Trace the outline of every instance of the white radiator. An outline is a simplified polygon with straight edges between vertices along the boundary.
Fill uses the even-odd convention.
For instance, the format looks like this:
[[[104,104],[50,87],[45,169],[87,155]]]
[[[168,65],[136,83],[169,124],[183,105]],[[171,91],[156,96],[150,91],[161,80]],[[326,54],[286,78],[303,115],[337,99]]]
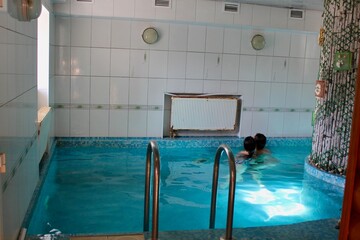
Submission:
[[[170,111],[170,136],[185,135],[193,135],[191,133],[195,133],[195,135],[200,135],[206,133],[205,135],[214,135],[214,133],[224,135],[237,135],[239,128],[241,101],[240,96],[236,95],[201,95],[171,94]]]

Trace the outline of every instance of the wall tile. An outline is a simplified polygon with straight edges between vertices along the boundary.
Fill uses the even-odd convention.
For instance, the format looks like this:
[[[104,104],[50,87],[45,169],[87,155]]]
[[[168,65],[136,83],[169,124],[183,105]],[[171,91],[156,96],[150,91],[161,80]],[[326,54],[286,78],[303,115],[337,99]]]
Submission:
[[[246,25],[251,25],[252,20],[253,16],[253,5],[247,4],[240,4],[240,14],[234,16],[234,22],[235,24]]]
[[[289,62],[287,58],[281,57],[273,57],[272,62],[272,68],[271,81],[274,82],[287,82],[288,74],[288,68]]]
[[[72,17],[71,20],[71,34],[70,32],[71,40],[71,45],[73,46],[90,47],[91,43],[91,18],[78,18]],[[81,3],[84,4],[89,4],[87,3]]]
[[[302,86],[301,103],[301,107],[304,108],[315,108],[315,104],[316,102],[314,90],[315,88],[315,84],[303,84]]]
[[[268,130],[267,134],[269,135],[267,136],[278,137],[282,137],[283,133],[283,129],[284,113],[278,112],[272,113],[274,112],[270,112],[269,115]]]
[[[296,137],[298,136],[299,124],[299,113],[295,112],[293,113],[284,113],[283,133],[283,137]]]
[[[305,57],[306,41],[306,35],[302,34],[292,33],[291,38],[290,53],[290,57],[301,57],[301,58]]]
[[[224,30],[223,28],[207,27],[206,36],[206,52],[218,53],[222,53],[223,51],[223,42]]]
[[[90,100],[90,77],[83,77],[77,76],[79,77],[73,76],[75,77],[71,77],[71,103],[74,104],[89,104]]]
[[[132,78],[130,79],[129,92],[129,104],[136,105],[147,105],[148,93],[148,79],[142,78]]]
[[[185,79],[168,79],[167,82],[166,90],[167,92],[178,93],[184,93],[185,91]]]
[[[116,109],[118,110],[110,110],[109,123],[109,137],[127,137],[128,135],[128,110]]]
[[[131,23],[130,21],[126,21],[113,19],[112,21],[111,28],[111,47],[116,48],[130,48],[131,28]]]
[[[301,113],[299,115],[299,123],[298,136],[301,137],[308,137],[312,135],[313,129],[312,124],[311,126],[312,118],[312,114],[311,112]]]
[[[287,23],[289,11],[289,9],[285,8],[270,7],[270,26],[274,28],[281,28],[286,29],[287,27]]]
[[[73,137],[85,137],[90,135],[90,121],[89,110],[81,109],[70,109],[70,136]]]
[[[189,53],[187,54],[186,71],[186,78],[198,79],[202,79],[203,78],[204,66],[204,54],[202,53]]]
[[[303,82],[306,83],[316,83],[314,82],[318,79],[319,65],[319,59],[305,59],[304,66],[304,78]]]
[[[90,48],[75,47],[71,47],[71,75],[85,75],[89,76],[90,74]]]
[[[197,5],[196,6],[196,21],[199,22],[205,22],[214,23],[215,19],[215,10],[216,6],[215,5],[215,1],[200,0],[196,0]]]
[[[110,82],[109,77],[91,77],[90,89],[90,103],[93,104],[109,104],[109,100],[110,90],[109,92],[110,86]]]
[[[142,137],[147,136],[147,111],[145,110],[129,110],[128,130],[128,137]]]
[[[154,3],[153,1],[143,0],[135,0],[135,17],[138,18],[154,19],[155,17],[155,10]]]
[[[188,93],[203,93],[203,91],[204,81],[202,80],[187,79],[185,82],[185,92]]]
[[[297,84],[289,83],[288,85],[287,83],[286,96],[286,102],[285,106],[289,108],[299,108],[301,105],[301,98],[302,88],[302,84]]]
[[[241,53],[240,52],[241,31],[240,29],[225,28],[224,31],[224,53],[237,54]]]
[[[246,81],[254,81],[255,79],[256,60],[256,57],[254,56],[244,55],[240,55],[240,59],[239,76],[239,80]]]
[[[64,17],[58,16],[56,17],[55,32],[55,44],[57,45],[70,46],[71,38],[70,39],[70,35],[71,27],[70,29],[71,18],[69,17]],[[0,34],[2,34],[1,31],[0,29]]]
[[[220,91],[221,93],[230,94],[237,94],[237,81],[226,81],[222,80],[221,83]]]
[[[90,112],[90,136],[97,137],[107,137],[109,134],[109,110],[105,110],[91,109]]]
[[[226,80],[238,80],[239,76],[239,69],[240,59],[239,55],[225,54],[223,54],[222,64],[221,79]]]
[[[68,76],[56,76],[54,81],[55,87],[55,102],[58,103],[70,103],[70,77]]]
[[[266,43],[264,48],[261,50],[257,51],[257,55],[272,56],[274,55],[275,36],[274,32],[266,31],[261,34],[264,36],[265,40]]]
[[[186,51],[187,49],[188,30],[188,26],[186,25],[174,24],[170,24],[169,41],[169,50],[182,51]]]
[[[277,32],[275,33],[274,50],[274,56],[285,56],[285,57],[289,56],[290,52],[291,33],[285,32]]]
[[[70,0],[70,11],[72,15],[79,15],[90,16],[92,15],[92,11],[93,3],[87,2],[79,2],[76,0]]]
[[[149,137],[162,137],[163,135],[163,112],[161,111],[148,111],[147,120],[147,132],[146,136]]]
[[[109,19],[103,19],[93,18],[92,20],[91,39],[91,46],[94,47],[110,47],[111,35],[111,20]]]
[[[222,61],[222,55],[220,54],[206,53],[205,56],[204,76],[205,79],[213,79],[213,80],[217,79],[221,79]]]
[[[257,82],[255,83],[254,100],[254,106],[257,107],[267,107],[269,106],[270,96],[270,88],[271,84],[269,83]]]
[[[60,137],[65,136],[70,136],[70,110],[68,109],[56,109],[55,112],[55,135]]]
[[[204,93],[217,93],[221,92],[221,81],[219,80],[204,80],[204,86],[203,84]]]
[[[169,52],[168,59],[168,77],[171,78],[185,78],[186,68],[186,52]]]
[[[166,78],[167,76],[167,72],[168,56],[168,52],[166,51],[150,51],[149,68],[149,77],[162,78]]]
[[[149,51],[143,50],[131,50],[130,53],[130,77],[148,77],[149,65]]]
[[[240,137],[253,136],[252,127],[252,112],[242,112],[241,114],[240,133]]]
[[[130,18],[135,16],[135,1],[133,0],[113,0],[114,2],[113,16],[116,17],[126,17]]]
[[[305,13],[305,31],[318,32],[321,26],[322,18],[322,12],[320,11],[306,10]]]
[[[297,30],[304,30],[305,24],[305,23],[304,19],[294,19],[288,18],[288,29]]]
[[[279,107],[277,108],[285,107],[286,93],[286,84],[280,83],[271,83],[270,98],[270,103],[269,107]]]
[[[271,8],[264,6],[257,5],[253,5],[252,26],[270,27],[270,18]]]
[[[238,84],[238,88],[237,93],[241,95],[242,95],[243,105],[245,107],[252,107],[254,102],[254,98],[255,84],[254,82],[245,82],[239,81]]]
[[[55,47],[55,55],[57,56],[55,59],[55,74],[60,75],[70,75],[70,64],[71,66],[70,57],[70,48],[68,47]]]
[[[95,48],[91,48],[91,75],[100,76],[110,76],[110,49]]]
[[[148,92],[148,97],[147,104],[150,105],[164,105],[164,94],[166,91],[166,79],[149,79]]]
[[[92,15],[95,16],[104,16],[111,17],[113,16],[114,0],[94,0],[93,7]]]
[[[129,76],[130,70],[129,62],[130,58],[130,50],[126,49],[112,49],[111,52],[111,64],[110,75],[113,76]]]
[[[265,82],[270,82],[271,80],[272,66],[272,62],[273,58],[272,57],[258,56],[256,62],[256,81]]]
[[[305,57],[308,58],[313,58],[318,59],[320,56],[320,47],[317,42],[317,35],[313,34],[310,34],[306,35],[306,48]]]
[[[262,133],[267,136],[268,134],[268,133],[269,113],[263,112],[253,112],[252,121],[252,136],[257,133]]]
[[[129,102],[129,78],[112,77],[111,79],[110,77],[110,104],[128,104]]]
[[[195,21],[196,17],[196,1],[192,0],[177,0],[176,3],[176,20],[189,21]]]
[[[205,50],[206,31],[206,27],[202,26],[193,25],[189,25],[188,28],[188,51],[195,51],[204,52]]]
[[[288,76],[288,82],[297,83],[302,83],[304,74],[304,59],[300,58],[291,58],[289,59]]]

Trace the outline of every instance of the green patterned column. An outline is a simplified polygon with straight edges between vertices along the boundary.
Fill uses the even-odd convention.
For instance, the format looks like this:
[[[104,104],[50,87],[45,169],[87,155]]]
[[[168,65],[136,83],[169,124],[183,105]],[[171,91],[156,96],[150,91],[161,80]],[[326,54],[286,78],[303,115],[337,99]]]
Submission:
[[[332,173],[344,175],[346,174],[347,161],[351,126],[357,68],[358,54],[360,43],[360,1],[356,0],[325,0],[324,3],[323,23],[324,35],[320,58],[319,80],[324,80],[326,88],[324,98],[318,98],[316,103],[312,150],[309,162],[318,168]]]

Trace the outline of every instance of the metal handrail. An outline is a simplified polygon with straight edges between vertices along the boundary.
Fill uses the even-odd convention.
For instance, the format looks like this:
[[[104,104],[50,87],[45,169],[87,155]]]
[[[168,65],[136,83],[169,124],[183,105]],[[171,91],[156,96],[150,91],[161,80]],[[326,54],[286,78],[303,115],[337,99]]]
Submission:
[[[233,219],[234,205],[235,192],[236,170],[235,161],[234,156],[230,148],[227,145],[223,144],[218,147],[215,157],[213,172],[212,192],[211,205],[210,220],[210,224],[209,228],[214,230],[215,222],[216,205],[217,191],[218,183],[219,167],[219,163],[222,152],[225,151],[228,157],[229,161],[229,167],[230,173],[229,184],[228,203],[227,216],[226,231],[225,240],[232,240]]]
[[[153,186],[153,194],[152,217],[152,229],[151,240],[158,240],[158,226],[159,204],[159,195],[160,161],[160,157],[157,144],[155,141],[150,141],[147,148],[146,168],[145,177],[145,190],[144,213],[144,223],[143,228],[144,232],[149,232],[149,212],[150,190],[151,164],[151,156],[153,155],[154,159],[154,163]]]

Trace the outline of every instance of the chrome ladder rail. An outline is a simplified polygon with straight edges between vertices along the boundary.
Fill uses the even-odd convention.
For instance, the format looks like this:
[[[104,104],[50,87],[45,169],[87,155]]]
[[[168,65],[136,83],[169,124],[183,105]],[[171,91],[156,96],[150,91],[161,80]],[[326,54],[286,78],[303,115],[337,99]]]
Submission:
[[[236,172],[235,159],[233,154],[230,148],[226,144],[221,144],[218,148],[215,157],[213,172],[212,193],[211,203],[210,222],[209,228],[214,230],[215,222],[216,205],[217,191],[218,183],[219,167],[219,163],[222,152],[225,151],[228,157],[229,161],[229,167],[230,173],[229,184],[228,203],[227,216],[226,231],[225,240],[232,240],[233,218],[234,206],[235,190]]]
[[[159,204],[159,195],[160,161],[160,157],[157,143],[154,141],[150,141],[147,148],[146,168],[145,177],[145,190],[144,213],[144,222],[143,228],[144,232],[149,232],[149,216],[150,188],[151,166],[151,156],[153,155],[154,159],[154,163],[153,186],[153,194],[152,217],[152,227],[151,240],[158,240],[158,226]]]

